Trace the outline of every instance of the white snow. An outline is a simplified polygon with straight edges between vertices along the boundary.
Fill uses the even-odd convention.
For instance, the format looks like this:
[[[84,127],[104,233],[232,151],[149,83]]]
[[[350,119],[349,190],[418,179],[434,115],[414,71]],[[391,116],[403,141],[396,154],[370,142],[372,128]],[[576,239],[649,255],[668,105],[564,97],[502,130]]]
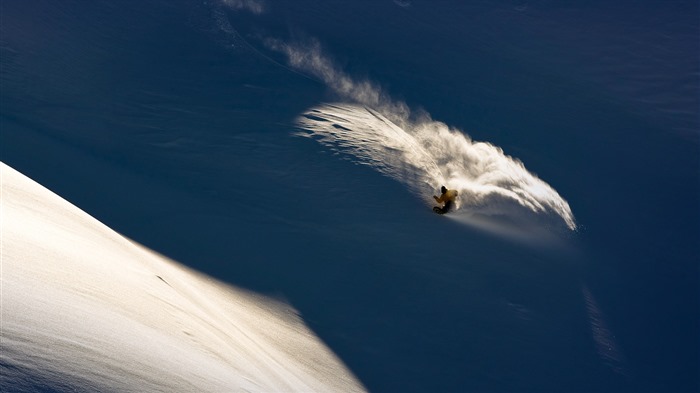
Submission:
[[[1,258],[0,385],[3,391],[22,391],[49,388],[59,391],[190,391],[194,392],[265,391],[361,391],[365,389],[335,355],[303,323],[294,309],[287,304],[220,283],[153,252],[123,237],[79,209],[8,166],[0,162],[2,182],[1,221]]]
[[[344,71],[323,51],[318,41],[287,43],[269,38],[266,43],[269,48],[285,54],[291,67],[309,74],[323,83],[341,98],[340,102],[321,104],[310,108],[300,115],[296,122],[300,131],[295,134],[315,139],[335,152],[352,156],[354,162],[368,166],[406,185],[409,190],[432,205],[432,196],[442,185],[459,191],[456,207],[481,216],[495,218],[494,225],[501,227],[507,220],[518,221],[518,226],[536,223],[548,227],[564,226],[570,230],[577,230],[576,221],[568,203],[554,188],[527,170],[521,161],[506,154],[501,148],[490,143],[473,141],[465,132],[435,120],[424,110],[414,111],[405,102],[394,99],[378,85],[368,80],[356,79]],[[473,221],[468,217],[460,221],[471,225]],[[476,228],[485,227],[474,222]]]
[[[522,162],[504,153],[502,149],[488,143],[473,141],[463,133],[428,117],[417,120],[402,117],[401,113],[391,113],[387,116],[366,106],[346,103],[322,104],[309,109],[297,119],[298,132],[294,135],[315,139],[332,151],[359,164],[366,165],[404,184],[409,190],[432,206],[434,202],[432,196],[444,185],[459,192],[456,205],[462,212],[464,222],[481,229],[488,229],[483,225],[478,225],[476,215],[491,219],[492,226],[499,226],[498,218],[505,218],[519,223],[514,227],[531,226],[540,223],[545,227],[565,227],[571,230],[576,230],[576,223],[568,203],[548,184],[526,169]],[[385,110],[403,106],[394,105]],[[503,228],[506,220],[500,219]]]

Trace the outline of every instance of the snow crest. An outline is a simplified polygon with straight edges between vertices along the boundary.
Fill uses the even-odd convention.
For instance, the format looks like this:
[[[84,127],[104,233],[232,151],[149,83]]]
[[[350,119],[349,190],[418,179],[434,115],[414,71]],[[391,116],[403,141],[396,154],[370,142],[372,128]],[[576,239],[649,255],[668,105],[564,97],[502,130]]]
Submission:
[[[283,391],[364,391],[363,387],[342,363],[303,323],[294,309],[287,304],[223,284],[165,258],[119,235],[87,214],[3,163],[0,163],[2,182],[1,227],[2,235],[0,353],[0,391],[193,391],[202,392],[243,391],[254,392]]]

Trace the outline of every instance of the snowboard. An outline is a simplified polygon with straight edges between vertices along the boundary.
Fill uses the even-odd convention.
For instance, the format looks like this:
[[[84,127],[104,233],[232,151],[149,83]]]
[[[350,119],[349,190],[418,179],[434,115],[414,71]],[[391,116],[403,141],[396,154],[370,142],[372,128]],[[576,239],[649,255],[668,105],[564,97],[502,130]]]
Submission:
[[[438,207],[433,207],[433,211],[438,214],[445,214],[445,212],[442,208]]]

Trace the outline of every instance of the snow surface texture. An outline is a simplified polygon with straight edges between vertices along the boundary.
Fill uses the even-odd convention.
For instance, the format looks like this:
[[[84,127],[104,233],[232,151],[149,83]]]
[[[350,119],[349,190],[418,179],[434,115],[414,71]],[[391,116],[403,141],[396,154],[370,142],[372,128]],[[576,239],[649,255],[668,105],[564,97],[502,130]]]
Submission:
[[[368,81],[357,81],[338,68],[323,52],[317,42],[293,45],[270,39],[266,45],[287,55],[290,66],[313,75],[349,102],[321,105],[310,109],[299,117],[297,124],[302,131],[296,135],[312,137],[335,151],[348,154],[361,164],[370,166],[382,173],[403,183],[414,193],[432,205],[432,196],[442,185],[459,191],[457,208],[464,208],[463,212],[481,215],[481,219],[463,215],[461,221],[482,227],[487,225],[483,217],[497,218],[501,222],[535,223],[550,228],[563,224],[570,230],[576,230],[576,222],[568,203],[549,185],[527,170],[522,162],[505,154],[501,148],[488,143],[473,141],[465,134],[431,118],[429,114],[422,112],[415,115],[404,102],[394,100],[379,87]]]
[[[2,226],[0,391],[198,391],[360,391],[365,390],[348,370],[301,321],[294,309],[283,303],[225,285],[188,269],[122,237],[87,214],[1,162],[2,184]]]

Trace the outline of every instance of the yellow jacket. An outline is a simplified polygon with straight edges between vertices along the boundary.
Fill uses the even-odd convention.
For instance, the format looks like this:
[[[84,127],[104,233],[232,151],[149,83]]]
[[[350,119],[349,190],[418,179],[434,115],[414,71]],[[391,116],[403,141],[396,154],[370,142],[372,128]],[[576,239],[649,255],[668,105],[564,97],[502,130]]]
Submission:
[[[448,190],[439,197],[434,196],[434,199],[439,203],[441,203],[449,201],[454,202],[458,194],[459,193],[455,190]]]

